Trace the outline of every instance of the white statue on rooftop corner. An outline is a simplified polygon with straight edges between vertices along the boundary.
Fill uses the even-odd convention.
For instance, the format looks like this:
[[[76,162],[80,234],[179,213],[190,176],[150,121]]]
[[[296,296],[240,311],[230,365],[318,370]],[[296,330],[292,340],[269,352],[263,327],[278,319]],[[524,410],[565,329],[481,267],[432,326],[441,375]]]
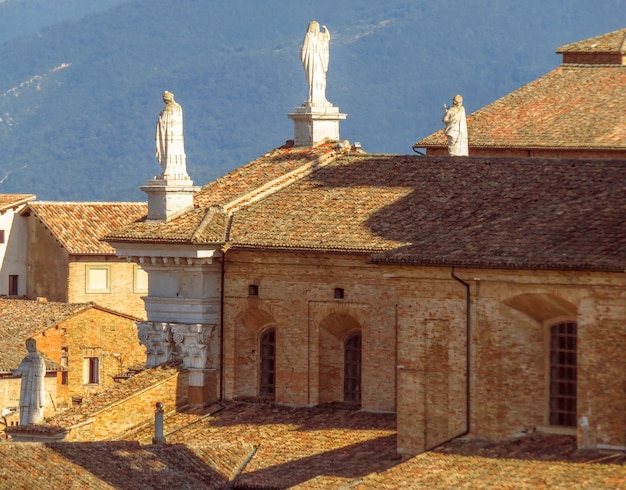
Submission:
[[[46,367],[44,358],[37,350],[35,339],[30,338],[26,340],[27,355],[21,362],[18,369],[12,371],[12,375],[21,377],[20,400],[20,425],[28,425],[41,423],[44,419],[45,389],[44,381],[45,379]]]
[[[444,132],[447,138],[448,148],[448,152],[450,156],[468,156],[468,134],[465,110],[462,104],[463,100],[462,96],[458,94],[453,97],[453,106],[449,108],[444,103],[444,115],[442,119],[446,126],[446,128]]]
[[[329,63],[329,55],[330,33],[326,26],[322,26],[321,30],[318,21],[310,21],[302,43],[300,55],[309,87],[308,99],[303,105],[307,107],[329,107],[333,105],[326,100],[326,75]]]
[[[181,107],[174,99],[174,94],[166,90],[162,97],[165,104],[165,107],[160,114],[157,122],[155,135],[156,149],[156,157],[162,169],[162,174],[156,178],[160,179],[167,179],[180,180],[189,179],[186,169],[186,157],[184,147],[183,120],[183,112]]]

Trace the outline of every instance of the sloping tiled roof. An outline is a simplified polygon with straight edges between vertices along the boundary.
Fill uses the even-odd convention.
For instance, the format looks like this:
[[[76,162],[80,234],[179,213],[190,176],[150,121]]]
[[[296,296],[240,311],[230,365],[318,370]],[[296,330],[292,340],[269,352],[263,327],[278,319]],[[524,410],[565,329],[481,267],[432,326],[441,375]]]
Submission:
[[[626,54],[626,28],[618,30],[591,38],[564,45],[556,49],[556,52],[560,54],[573,52],[578,53],[603,53]]]
[[[35,199],[37,197],[33,194],[0,194],[0,213],[4,213],[9,209],[18,207],[19,206]]]
[[[13,489],[28,489],[36,487],[108,489],[117,488],[185,489],[190,488],[304,488],[327,489],[349,488],[368,489],[431,488],[574,488],[582,484],[584,488],[605,489],[622,488],[626,478],[623,453],[601,454],[597,451],[576,451],[576,437],[537,433],[505,441],[455,440],[437,450],[403,461],[398,458],[395,447],[395,415],[333,408],[322,406],[306,408],[246,404],[227,402],[222,409],[166,433],[167,445],[150,445],[153,427],[141,432],[140,443],[131,441],[64,443],[0,443],[0,455],[5,471],[0,480]]]
[[[227,216],[223,211],[217,208],[196,208],[167,222],[161,221],[146,220],[145,217],[116,229],[107,234],[104,239],[112,241],[133,242],[157,242],[198,244],[215,243],[223,243],[225,239],[227,223]]]
[[[335,153],[336,142],[327,142],[312,148],[295,147],[291,144],[278,148],[206,185],[194,197],[194,210],[165,222],[142,219],[110,230],[104,239],[117,242],[158,242],[204,244],[225,243],[228,223],[227,213],[238,207],[262,198],[263,196],[287,185],[315,169],[317,165],[330,159]]]
[[[46,226],[63,247],[71,254],[114,254],[115,250],[107,243],[99,240],[105,235],[124,224],[141,218],[147,214],[147,205],[143,203],[107,203],[85,202],[47,202],[41,201],[30,204],[25,212],[31,212]]]
[[[225,489],[231,475],[221,473],[220,458],[225,451],[224,446],[216,448],[209,442],[190,442],[182,444],[142,446],[135,442],[119,441],[115,442],[55,443],[16,443],[0,445],[0,457],[3,462],[3,469],[0,473],[0,487],[18,490],[56,488],[60,489],[79,488],[100,490],[127,489]],[[240,449],[236,466],[244,462],[246,453]]]
[[[555,51],[564,55],[564,62],[559,68],[467,116],[469,149],[486,147],[499,148],[626,150],[626,32],[626,28],[606,34],[562,46]],[[414,148],[446,147],[446,139],[442,129],[416,142]]]
[[[25,346],[26,339],[54,327],[60,323],[81,312],[94,307],[92,303],[73,304],[52,302],[43,302],[20,299],[0,299],[0,317],[2,321],[2,328],[0,328],[0,372],[8,372],[12,369],[16,369],[21,361],[28,353]],[[49,369],[56,366],[48,365],[48,361],[46,364]]]
[[[346,155],[274,194],[235,213],[231,228],[230,242],[233,247],[274,249],[387,252],[377,260],[426,265],[468,265],[488,267],[614,270],[623,271],[626,267],[626,186],[626,166],[624,162],[535,159],[504,159],[370,155]]]
[[[553,71],[484,107],[468,116],[468,144],[471,152],[472,147],[520,148],[605,149],[626,149],[626,66],[613,65],[592,66],[574,65],[563,65]],[[415,143],[414,147],[442,147],[447,145],[443,129]]]

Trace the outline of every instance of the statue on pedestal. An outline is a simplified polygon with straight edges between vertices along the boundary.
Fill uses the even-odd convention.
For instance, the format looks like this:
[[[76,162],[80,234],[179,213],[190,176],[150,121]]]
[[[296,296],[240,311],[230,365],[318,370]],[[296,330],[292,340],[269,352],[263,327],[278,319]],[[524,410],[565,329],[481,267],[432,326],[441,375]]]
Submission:
[[[466,119],[465,110],[462,104],[463,100],[462,96],[457,94],[453,99],[453,106],[449,108],[444,103],[444,115],[442,119],[446,126],[445,133],[448,143],[448,151],[450,156],[468,156],[468,133]]]
[[[26,340],[26,347],[29,353],[21,362],[18,369],[12,371],[13,375],[21,378],[20,403],[20,425],[26,425],[37,424],[43,421],[44,417],[45,391],[44,383],[46,368],[44,357],[37,351],[35,339],[31,338]]]
[[[329,59],[329,52],[330,34],[326,26],[322,26],[322,31],[317,21],[310,21],[302,43],[300,55],[309,87],[308,99],[305,103],[306,106],[320,106],[324,107],[332,105],[326,99],[325,91],[326,89],[326,74],[328,69]]]
[[[156,157],[163,171],[160,178],[181,180],[188,178],[186,167],[186,157],[184,147],[183,120],[183,112],[181,107],[174,99],[174,94],[166,90],[162,96],[165,106],[158,119],[155,132],[156,152]]]

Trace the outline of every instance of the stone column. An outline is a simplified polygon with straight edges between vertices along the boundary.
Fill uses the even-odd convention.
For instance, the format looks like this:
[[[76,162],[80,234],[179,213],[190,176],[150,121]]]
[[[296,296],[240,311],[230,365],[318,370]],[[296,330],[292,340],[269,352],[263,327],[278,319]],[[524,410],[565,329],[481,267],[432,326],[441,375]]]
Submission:
[[[172,339],[172,333],[170,324],[163,322],[141,322],[137,324],[140,343],[146,347],[146,353],[147,357],[146,364],[148,368],[154,367],[166,362],[174,358],[176,354],[175,349],[175,345]]]
[[[216,363],[219,356],[219,336],[216,324],[172,324],[173,339],[182,358],[184,367],[189,370],[188,391],[188,400],[191,405],[207,405],[219,399],[218,386],[218,367]]]

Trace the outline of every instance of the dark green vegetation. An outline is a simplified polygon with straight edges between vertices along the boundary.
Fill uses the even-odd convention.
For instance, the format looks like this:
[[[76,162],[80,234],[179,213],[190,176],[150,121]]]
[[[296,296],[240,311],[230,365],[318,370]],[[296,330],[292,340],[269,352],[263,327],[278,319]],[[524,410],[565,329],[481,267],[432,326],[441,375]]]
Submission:
[[[0,193],[36,193],[39,199],[64,200],[145,200],[145,195],[137,188],[161,170],[154,157],[153,133],[163,90],[173,91],[185,112],[185,139],[189,174],[199,186],[291,139],[294,127],[286,115],[303,102],[307,88],[299,57],[299,47],[308,22],[315,19],[328,26],[332,36],[327,98],[349,116],[341,125],[341,137],[358,142],[369,152],[411,153],[412,143],[441,127],[442,103],[449,103],[454,93],[462,93],[469,113],[558,66],[561,58],[554,54],[555,47],[622,28],[623,0],[531,0],[517,3],[485,0],[479,2],[398,0],[349,2],[325,0],[304,3],[285,0],[246,1],[190,0],[7,0],[0,4],[0,101]]]

